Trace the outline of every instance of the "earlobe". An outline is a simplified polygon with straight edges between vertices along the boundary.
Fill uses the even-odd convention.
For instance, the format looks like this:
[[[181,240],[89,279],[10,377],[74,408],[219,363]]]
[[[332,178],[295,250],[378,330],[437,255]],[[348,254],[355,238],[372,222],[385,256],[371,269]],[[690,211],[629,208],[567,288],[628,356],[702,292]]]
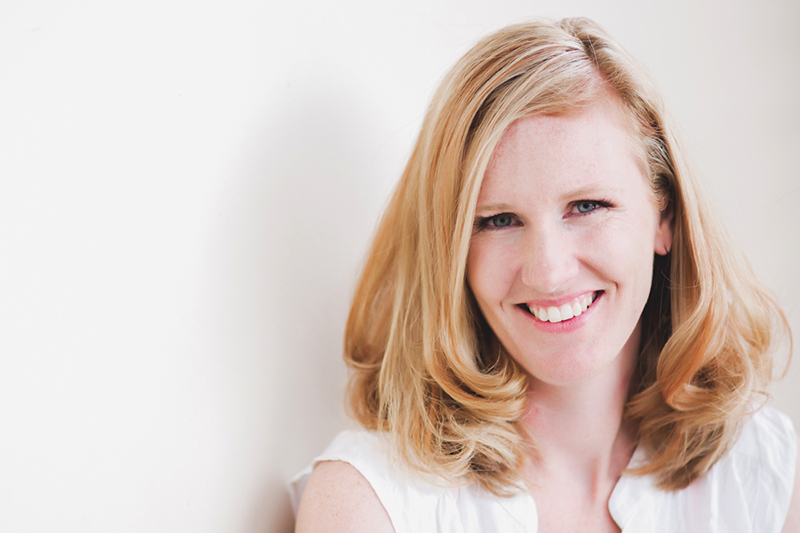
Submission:
[[[661,213],[656,234],[654,250],[656,254],[664,256],[670,252],[672,246],[674,219],[674,209],[671,202]]]

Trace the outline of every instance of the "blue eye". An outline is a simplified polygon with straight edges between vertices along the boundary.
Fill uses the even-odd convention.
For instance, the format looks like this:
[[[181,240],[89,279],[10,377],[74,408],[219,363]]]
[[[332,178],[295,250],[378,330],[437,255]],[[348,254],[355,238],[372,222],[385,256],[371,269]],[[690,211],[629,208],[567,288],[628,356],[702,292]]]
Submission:
[[[576,204],[576,208],[579,213],[588,213],[595,210],[599,207],[599,203],[592,201],[582,201]]]
[[[513,220],[511,215],[507,213],[502,213],[489,218],[488,221],[491,226],[496,227],[507,227],[512,225]]]

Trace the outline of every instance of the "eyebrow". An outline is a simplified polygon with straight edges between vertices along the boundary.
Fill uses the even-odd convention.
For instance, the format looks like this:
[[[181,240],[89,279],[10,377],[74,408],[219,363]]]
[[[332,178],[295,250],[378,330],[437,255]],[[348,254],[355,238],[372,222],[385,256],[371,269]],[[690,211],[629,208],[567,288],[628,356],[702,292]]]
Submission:
[[[579,188],[573,189],[561,195],[561,199],[568,198],[576,198],[588,197],[613,193],[623,193],[623,187],[613,187],[602,185],[597,185],[591,184]],[[493,203],[491,204],[478,204],[476,207],[476,212],[487,211],[493,212],[508,211],[512,211],[516,208],[512,205],[507,203]]]
[[[586,186],[571,190],[561,197],[573,197],[590,196],[598,194],[612,193],[622,193],[624,188],[610,186],[590,184]]]
[[[505,203],[498,203],[494,204],[488,204],[482,205],[480,204],[476,206],[476,212],[483,211],[504,211],[513,210],[513,206],[509,204]]]

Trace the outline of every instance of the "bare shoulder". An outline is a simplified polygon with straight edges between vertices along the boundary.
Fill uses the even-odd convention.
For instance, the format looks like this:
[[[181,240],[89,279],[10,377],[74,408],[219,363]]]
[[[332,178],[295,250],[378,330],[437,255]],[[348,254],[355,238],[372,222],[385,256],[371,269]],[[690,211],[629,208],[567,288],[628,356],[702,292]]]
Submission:
[[[350,464],[340,461],[324,461],[316,465],[304,490],[298,509],[295,533],[335,532],[377,532],[394,532],[390,518],[372,487],[360,472]]]
[[[794,481],[794,486],[787,518],[782,530],[782,533],[800,533],[800,437],[798,437],[798,456],[796,462],[796,469]]]

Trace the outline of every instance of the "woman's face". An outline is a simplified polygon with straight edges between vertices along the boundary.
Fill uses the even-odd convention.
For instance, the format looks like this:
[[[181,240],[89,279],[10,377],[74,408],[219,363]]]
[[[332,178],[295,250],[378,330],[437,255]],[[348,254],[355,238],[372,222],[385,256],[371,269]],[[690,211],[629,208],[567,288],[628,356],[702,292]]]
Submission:
[[[555,385],[573,383],[596,375],[617,358],[630,338],[627,351],[638,350],[638,322],[650,290],[654,252],[661,253],[671,245],[671,218],[658,213],[651,190],[632,152],[632,138],[619,103],[607,97],[578,114],[563,116],[535,116],[516,121],[505,133],[488,166],[480,192],[468,258],[467,279],[485,319],[510,355],[535,379]]]

